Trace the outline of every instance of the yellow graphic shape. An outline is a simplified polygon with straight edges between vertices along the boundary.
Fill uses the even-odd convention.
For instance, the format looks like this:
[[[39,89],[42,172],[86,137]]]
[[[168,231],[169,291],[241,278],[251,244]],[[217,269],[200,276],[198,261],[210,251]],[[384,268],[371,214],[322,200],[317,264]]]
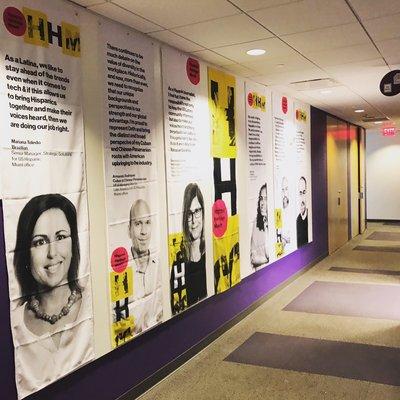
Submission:
[[[170,273],[172,276],[174,265],[175,264],[185,263],[186,258],[186,253],[183,241],[183,234],[184,233],[180,232],[169,234],[169,240],[168,244],[169,254],[169,265]],[[174,290],[171,286],[171,302],[172,310],[175,310],[175,313],[182,311],[188,307],[187,302],[187,293],[186,288],[179,290]]]
[[[252,92],[253,101],[252,106],[253,109],[259,109],[264,112],[266,111],[266,97],[255,92]]]
[[[296,112],[296,119],[299,121],[306,122],[307,120],[307,115],[306,111],[299,109],[297,109]]]
[[[126,269],[123,273],[110,272],[110,286],[111,298],[112,302],[120,301],[132,295],[133,295],[133,275],[131,266]]]
[[[276,257],[279,257],[283,255],[284,251],[284,247],[282,242],[278,242],[276,243],[275,244],[275,249]]]
[[[188,307],[187,300],[187,293],[186,288],[181,291],[182,292],[177,292],[173,293],[172,298],[172,302],[173,310],[177,310],[177,312],[180,312],[184,310]]]
[[[169,252],[169,267],[171,271],[171,269],[174,263],[177,259],[184,260],[185,256],[185,252],[183,240],[183,233],[181,232],[176,232],[178,233],[173,233],[169,234],[168,246]]]
[[[111,328],[112,342],[112,347],[115,348],[120,346],[133,339],[134,335],[134,320],[133,316],[129,316],[129,317],[113,323]]]
[[[235,215],[228,217],[227,229],[224,235],[220,238],[213,236],[213,249],[214,271],[214,275],[215,293],[221,293],[240,282],[240,265],[239,242],[239,215]]]
[[[236,90],[234,77],[221,71],[208,68],[208,97],[211,120],[212,125],[211,130],[211,153],[212,157],[223,158],[236,158],[237,151],[236,144],[235,111],[235,102]]]
[[[61,22],[62,38],[62,50],[63,54],[75,57],[80,57],[80,32],[79,27],[65,22]]]
[[[26,31],[24,37],[24,42],[31,44],[44,47],[48,47],[49,43],[48,32],[48,19],[46,14],[40,11],[31,9],[29,8],[23,7],[22,11],[23,11],[27,25]]]
[[[278,229],[282,229],[283,224],[282,221],[282,209],[275,209],[275,214],[274,212],[275,220],[275,228]]]

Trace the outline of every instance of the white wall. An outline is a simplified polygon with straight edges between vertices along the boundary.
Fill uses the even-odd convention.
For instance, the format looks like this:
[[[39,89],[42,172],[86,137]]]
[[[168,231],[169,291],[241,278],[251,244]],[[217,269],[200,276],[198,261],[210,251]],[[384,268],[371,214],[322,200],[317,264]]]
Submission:
[[[373,131],[367,130],[366,139],[366,193],[367,219],[393,219],[400,220],[400,135],[393,137],[385,137],[378,131]]]

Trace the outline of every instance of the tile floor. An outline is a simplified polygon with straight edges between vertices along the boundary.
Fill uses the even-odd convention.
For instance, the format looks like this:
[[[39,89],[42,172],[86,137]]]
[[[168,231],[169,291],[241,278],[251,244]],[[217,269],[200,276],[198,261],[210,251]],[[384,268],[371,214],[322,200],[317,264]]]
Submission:
[[[225,361],[228,356],[257,332],[281,335],[372,345],[400,349],[400,321],[391,319],[356,317],[341,315],[315,314],[308,312],[284,311],[284,308],[314,282],[361,283],[375,285],[398,285],[400,290],[400,276],[384,271],[400,271],[400,254],[379,251],[379,247],[400,246],[400,241],[389,240],[398,235],[378,235],[380,240],[366,240],[374,232],[387,232],[400,233],[400,226],[394,226],[370,223],[366,232],[353,240],[331,256],[325,259],[280,291],[196,356],[139,398],[143,400],[184,400],[188,399],[211,400],[227,399],[308,400],[400,400],[400,387],[362,380],[305,372]],[[376,246],[376,251],[365,251],[351,250],[358,245]],[[372,367],[378,371],[380,366],[378,359]],[[331,267],[339,267],[338,270],[330,270]],[[259,351],[264,351],[261,345]],[[324,360],[318,360],[323,365]]]

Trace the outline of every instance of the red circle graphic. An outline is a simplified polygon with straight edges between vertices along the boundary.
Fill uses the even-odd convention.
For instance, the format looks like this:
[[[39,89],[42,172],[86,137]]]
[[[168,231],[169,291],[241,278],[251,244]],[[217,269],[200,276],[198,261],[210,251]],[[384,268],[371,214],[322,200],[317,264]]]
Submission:
[[[16,36],[22,36],[25,34],[27,25],[25,17],[23,13],[18,9],[14,7],[6,7],[3,13],[3,21],[6,28],[10,33]]]
[[[188,78],[193,85],[197,85],[200,81],[200,66],[199,62],[195,59],[192,58],[188,58],[186,64],[186,70]]]

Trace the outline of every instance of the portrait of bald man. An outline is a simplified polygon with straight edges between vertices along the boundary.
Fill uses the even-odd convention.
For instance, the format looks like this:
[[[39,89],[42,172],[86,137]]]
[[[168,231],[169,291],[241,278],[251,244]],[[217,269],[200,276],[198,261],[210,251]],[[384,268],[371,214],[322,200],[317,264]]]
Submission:
[[[133,297],[129,305],[130,312],[134,317],[134,333],[140,333],[161,322],[162,316],[161,272],[159,266],[158,259],[151,252],[150,246],[153,230],[153,220],[150,208],[147,202],[142,199],[138,199],[132,204],[129,215],[128,234],[131,241],[131,252],[133,260],[132,265],[134,274],[133,285]]]
[[[297,247],[299,248],[303,246],[309,242],[308,233],[308,217],[307,200],[306,202],[307,194],[307,182],[305,176],[300,176],[298,185],[299,193],[299,213],[296,220],[297,238]]]

